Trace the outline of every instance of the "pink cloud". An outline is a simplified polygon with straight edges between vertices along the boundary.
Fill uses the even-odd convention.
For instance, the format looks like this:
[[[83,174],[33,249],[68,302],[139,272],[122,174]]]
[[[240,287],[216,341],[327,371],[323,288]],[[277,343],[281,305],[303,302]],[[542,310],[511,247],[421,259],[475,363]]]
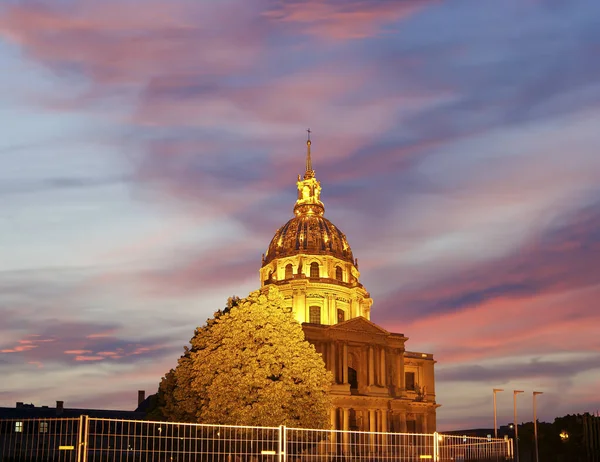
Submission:
[[[83,355],[88,353],[92,353],[92,351],[90,350],[67,350],[63,353],[70,355]]]
[[[12,347],[7,348],[0,350],[0,353],[13,353],[26,352],[38,348],[40,344],[53,342],[57,339],[51,338],[40,338],[40,335],[35,334],[27,336],[30,338],[21,339],[17,342],[18,344]]]
[[[86,361],[100,361],[106,359],[102,356],[89,356],[79,355],[75,357],[75,361],[85,362]]]
[[[457,363],[527,354],[531,355],[557,352],[600,351],[600,341],[597,337],[595,327],[600,321],[600,314],[591,309],[600,294],[600,287],[555,294],[552,293],[529,297],[509,298],[500,298],[455,312],[427,315],[402,325],[392,324],[391,329],[407,333],[411,339],[410,344],[428,343],[438,359],[446,365]],[[577,332],[577,335],[565,335],[565,332]]]
[[[231,14],[232,7],[218,2],[194,2],[182,0],[167,3],[151,0],[140,6],[139,2],[110,0],[105,2],[79,2],[63,7],[38,4],[15,5],[5,8],[0,24],[0,34],[23,47],[33,56],[43,62],[58,65],[69,63],[79,66],[83,74],[98,83],[123,85],[145,83],[149,77],[169,73],[185,75],[207,73],[211,75],[240,69],[256,61],[261,28],[252,29],[248,26],[253,13],[247,4],[238,5],[235,15]],[[244,25],[246,33],[242,37],[235,34],[223,34],[222,30],[234,30]],[[198,46],[198,43],[210,43],[210,46]],[[190,59],[191,49],[195,50],[194,58]]]
[[[410,16],[429,5],[430,1],[417,1],[413,0],[405,1],[376,1],[370,0],[324,1],[313,0],[298,2],[279,1],[276,6],[264,13],[269,19],[289,24],[295,24],[304,33],[320,38],[343,40],[363,38],[378,35],[385,26]]]
[[[116,333],[116,329],[112,329],[102,332],[95,333],[87,335],[86,338],[91,339],[101,338],[114,337]]]

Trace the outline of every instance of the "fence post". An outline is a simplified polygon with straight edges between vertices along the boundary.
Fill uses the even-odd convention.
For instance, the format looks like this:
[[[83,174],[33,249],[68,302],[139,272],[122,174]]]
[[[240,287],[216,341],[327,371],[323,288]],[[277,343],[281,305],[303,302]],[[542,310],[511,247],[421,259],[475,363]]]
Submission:
[[[287,429],[284,425],[280,425],[279,429],[278,448],[278,462],[285,462],[287,458],[286,456],[287,440]]]
[[[83,414],[80,418],[80,425],[78,439],[77,462],[88,462],[88,448],[89,426],[89,416]]]
[[[433,438],[433,460],[434,462],[438,462],[439,460],[439,444],[438,433],[434,432],[432,436]]]

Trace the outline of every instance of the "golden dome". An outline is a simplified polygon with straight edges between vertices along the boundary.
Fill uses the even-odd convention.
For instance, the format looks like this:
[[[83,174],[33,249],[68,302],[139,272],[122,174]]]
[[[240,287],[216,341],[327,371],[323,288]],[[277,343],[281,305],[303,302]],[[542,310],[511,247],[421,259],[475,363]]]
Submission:
[[[276,259],[300,254],[317,255],[329,255],[354,264],[352,251],[344,234],[332,223],[321,215],[313,214],[299,214],[278,229],[270,243],[265,255],[262,267]]]
[[[310,137],[307,143],[307,150],[306,171],[303,178],[299,175],[297,180],[298,196],[294,209],[295,217],[289,220],[285,225],[278,229],[270,243],[263,259],[263,267],[275,259],[301,254],[316,255],[329,255],[354,264],[353,255],[345,235],[332,223],[324,217],[324,206],[320,199],[321,187],[312,168],[310,153],[311,144]]]

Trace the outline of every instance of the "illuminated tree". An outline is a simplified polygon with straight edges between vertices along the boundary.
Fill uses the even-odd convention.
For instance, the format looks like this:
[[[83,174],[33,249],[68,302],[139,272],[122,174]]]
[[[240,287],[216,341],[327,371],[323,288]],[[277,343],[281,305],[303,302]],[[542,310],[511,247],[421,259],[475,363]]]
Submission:
[[[178,422],[198,422],[197,416],[201,403],[199,396],[192,389],[192,382],[194,378],[191,355],[200,349],[204,347],[204,337],[208,331],[220,317],[226,313],[239,302],[239,297],[228,298],[227,307],[223,310],[219,310],[213,314],[213,318],[208,319],[205,325],[195,329],[194,335],[190,341],[190,347],[184,345],[184,354],[178,359],[178,363],[175,369],[171,369],[162,379],[157,393],[151,397],[150,408],[147,413],[147,417],[153,420],[164,420]]]
[[[163,412],[172,420],[182,419],[215,424],[274,426],[282,425],[310,428],[328,428],[330,403],[328,392],[333,377],[326,370],[322,358],[305,339],[301,326],[295,321],[291,312],[283,307],[283,298],[275,287],[271,287],[268,292],[253,292],[245,299],[238,300],[223,312],[219,312],[203,327],[196,330],[191,349],[187,349],[174,372],[174,382],[166,376],[161,385],[165,394]]]

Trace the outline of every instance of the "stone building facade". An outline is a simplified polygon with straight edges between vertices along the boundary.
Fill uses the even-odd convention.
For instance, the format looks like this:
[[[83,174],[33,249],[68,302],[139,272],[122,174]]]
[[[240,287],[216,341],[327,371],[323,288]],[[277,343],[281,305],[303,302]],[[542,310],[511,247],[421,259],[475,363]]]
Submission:
[[[321,187],[312,168],[311,155],[311,139],[307,143],[306,170],[303,177],[299,176],[297,182],[298,194],[293,217],[275,233],[263,258],[260,271],[261,287],[276,285],[280,290],[298,322],[302,324],[306,339],[321,353],[327,367],[335,377],[331,392],[333,403],[331,418],[332,428],[345,430],[431,433],[436,430],[436,408],[433,354],[406,351],[405,346],[408,338],[401,333],[391,333],[370,321],[373,300],[360,282],[358,264],[344,234],[332,223],[324,217],[325,208],[320,199]]]

